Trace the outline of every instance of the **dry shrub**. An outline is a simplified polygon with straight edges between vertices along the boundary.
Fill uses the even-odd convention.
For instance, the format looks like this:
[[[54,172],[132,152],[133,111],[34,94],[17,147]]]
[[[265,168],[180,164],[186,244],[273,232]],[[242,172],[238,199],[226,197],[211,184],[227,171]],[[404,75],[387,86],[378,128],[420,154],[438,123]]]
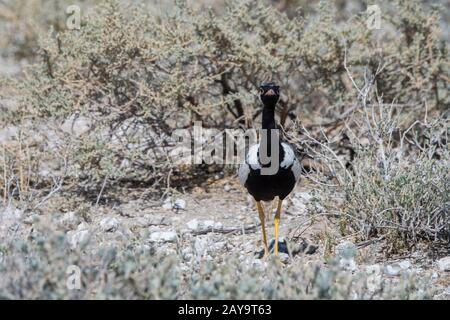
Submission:
[[[269,79],[280,83],[283,92],[279,105],[280,122],[291,135],[300,137],[299,148],[309,144],[310,151],[321,145],[327,146],[315,154],[316,159],[326,164],[343,185],[350,199],[366,198],[366,205],[379,201],[388,190],[394,193],[387,203],[371,210],[392,215],[392,207],[402,205],[401,214],[414,210],[414,216],[427,217],[437,208],[446,217],[445,197],[418,198],[416,202],[431,201],[431,205],[404,204],[399,198],[403,191],[394,185],[405,179],[418,188],[423,185],[414,177],[415,168],[405,164],[424,158],[411,143],[404,147],[404,160],[397,162],[385,145],[384,131],[375,128],[383,123],[372,117],[370,110],[387,108],[396,118],[395,127],[387,131],[395,143],[401,143],[400,137],[419,118],[429,122],[449,117],[449,66],[448,45],[439,40],[438,10],[422,10],[418,2],[395,1],[383,10],[383,30],[367,29],[365,13],[358,13],[348,20],[338,19],[334,6],[320,3],[313,16],[297,17],[274,10],[264,2],[252,0],[235,0],[226,5],[223,13],[219,15],[212,10],[196,10],[181,0],[168,14],[148,11],[147,3],[130,4],[126,1],[108,1],[93,10],[80,30],[52,29],[40,41],[38,62],[28,69],[24,79],[16,83],[18,106],[2,114],[0,121],[27,126],[31,145],[37,145],[32,154],[50,150],[67,161],[60,161],[68,167],[55,169],[79,188],[103,190],[104,186],[119,182],[142,183],[153,188],[153,195],[158,195],[177,178],[182,178],[183,186],[195,185],[198,171],[175,166],[167,157],[175,144],[172,134],[178,128],[191,129],[193,122],[202,120],[204,127],[221,129],[253,126],[260,113],[256,90],[261,82]],[[385,166],[391,177],[386,180],[386,173],[359,164],[378,163],[375,153],[383,150]],[[346,212],[358,220],[372,214],[356,203],[350,203]],[[365,197],[366,187],[354,184],[359,175],[361,183],[368,183],[367,178],[381,179],[382,184],[375,182],[371,187],[378,188],[371,197]],[[443,166],[425,161],[417,163],[420,170],[442,170],[449,158],[442,158]],[[414,234],[398,231],[404,239],[415,241],[424,234],[423,227]],[[366,237],[375,234],[377,223],[362,232]],[[345,148],[350,151],[351,159],[344,160],[339,154]],[[367,153],[361,151],[360,145],[374,147],[377,152]],[[427,137],[415,127],[408,133],[419,135],[418,140]],[[428,181],[435,181],[436,174],[427,171]],[[302,128],[294,126],[301,119]],[[33,138],[45,136],[36,143]],[[434,236],[446,233],[435,231]]]

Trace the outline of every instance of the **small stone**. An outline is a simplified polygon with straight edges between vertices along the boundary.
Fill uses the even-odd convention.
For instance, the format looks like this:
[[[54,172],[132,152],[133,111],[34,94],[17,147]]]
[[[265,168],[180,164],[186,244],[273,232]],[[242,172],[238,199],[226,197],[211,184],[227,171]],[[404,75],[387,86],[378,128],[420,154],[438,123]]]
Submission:
[[[409,260],[402,260],[404,261],[397,262],[386,266],[384,271],[385,273],[386,274],[390,276],[397,276],[403,271],[404,271],[408,270],[411,266],[411,264]]]
[[[352,258],[341,258],[339,261],[339,265],[345,270],[349,271],[353,271],[357,270],[357,265],[354,259]]]
[[[279,252],[278,255],[279,260],[284,263],[288,263],[290,258],[288,254],[283,252]]]
[[[219,251],[225,248],[231,249],[233,247],[232,244],[230,244],[224,241],[220,241],[222,242],[215,242],[213,246],[212,247],[215,251]]]
[[[162,206],[162,208],[166,209],[181,210],[185,210],[186,208],[186,201],[183,199],[177,199],[174,201],[173,202],[171,198],[167,198],[164,202]]]
[[[209,244],[208,238],[204,237],[197,237],[194,242],[194,245],[195,253],[200,256],[204,256],[207,252],[207,251]]]
[[[231,189],[232,188],[228,185],[225,185],[224,188],[225,192],[229,192]]]
[[[411,266],[411,264],[409,260],[404,260],[398,263],[399,267],[403,270],[406,270],[410,268]]]
[[[26,224],[32,225],[33,224],[39,222],[40,218],[38,214],[31,214],[31,215],[24,219],[23,222]]]
[[[71,212],[66,212],[60,220],[60,223],[65,226],[72,229],[76,227],[79,224],[80,220],[79,216],[73,211],[69,211]]]
[[[181,255],[183,259],[183,260],[188,261],[190,261],[191,260],[193,256],[192,251],[190,248],[185,248],[181,251]]]
[[[305,201],[309,201],[313,198],[312,197],[310,193],[302,192],[297,192],[295,195],[295,197],[303,199]]]
[[[72,249],[76,249],[78,246],[82,245],[87,242],[90,236],[89,230],[83,229],[85,230],[81,230],[75,231],[69,236],[69,243]]]
[[[439,270],[445,272],[450,271],[450,256],[449,256],[441,259],[437,262]]]
[[[74,134],[75,136],[79,136],[86,132],[90,129],[91,124],[91,120],[88,117],[78,116],[73,115],[66,119],[66,120],[62,125],[61,127],[62,131],[63,131],[70,134]]]
[[[119,220],[113,217],[109,217],[102,219],[100,222],[100,226],[103,232],[113,232],[117,230],[119,226],[120,223]]]
[[[393,264],[391,265],[387,265],[385,268],[384,272],[389,276],[398,276],[400,274],[401,268],[398,264]]]
[[[178,238],[177,233],[174,231],[157,231],[150,234],[149,242],[176,242]]]
[[[87,230],[89,229],[89,225],[85,222],[81,222],[77,227],[76,231],[77,230],[78,231]]]
[[[187,227],[191,230],[195,232],[201,232],[212,228],[213,229],[219,229],[223,227],[222,223],[213,221],[214,220],[205,220],[201,221],[197,219],[193,219],[187,223]]]
[[[185,210],[186,208],[186,201],[182,199],[176,199],[173,205],[173,209],[178,210]]]
[[[2,213],[0,210],[0,219],[7,219],[16,220],[21,218],[24,212],[16,208],[11,207],[7,207]]]
[[[196,230],[198,229],[199,223],[198,219],[194,219],[192,220],[187,223],[187,227],[192,230]]]
[[[375,273],[367,277],[367,286],[369,291],[372,292],[373,292],[380,289],[383,280],[381,275],[377,273]]]
[[[168,209],[168,210],[172,209],[172,203],[170,198],[167,198],[163,204],[162,207],[164,209]]]
[[[366,266],[366,273],[370,275],[380,275],[382,270],[380,265],[378,264],[373,264],[375,265],[370,265]]]

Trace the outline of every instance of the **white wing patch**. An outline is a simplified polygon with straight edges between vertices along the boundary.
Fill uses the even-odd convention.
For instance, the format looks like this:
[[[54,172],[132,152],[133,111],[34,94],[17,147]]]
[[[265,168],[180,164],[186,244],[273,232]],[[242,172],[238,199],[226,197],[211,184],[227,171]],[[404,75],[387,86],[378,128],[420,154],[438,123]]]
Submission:
[[[256,170],[261,169],[261,164],[259,163],[258,154],[259,144],[255,144],[250,147],[246,158],[246,162],[250,165],[253,170]]]
[[[239,179],[241,184],[244,186],[250,172],[250,168],[254,170],[262,169],[261,168],[261,166],[258,160],[258,152],[259,144],[255,144],[250,147],[245,159],[244,163],[242,163],[239,167],[238,173]]]
[[[259,144],[255,144],[250,147],[246,157],[245,162],[240,165],[238,173],[241,184],[244,185],[246,181],[251,170],[256,170],[261,169],[261,165],[258,158],[258,154]],[[280,163],[280,167],[285,168],[291,167],[293,173],[296,181],[298,181],[300,177],[301,173],[301,167],[299,162],[295,155],[294,151],[290,145],[283,142],[282,145],[284,152],[284,160]]]
[[[287,168],[291,166],[294,162],[296,160],[294,152],[291,146],[286,143],[283,142],[282,145],[284,152],[284,158],[282,162],[280,163],[280,167],[285,168]]]
[[[247,179],[250,172],[250,168],[248,164],[244,162],[240,165],[238,173],[240,183],[244,186]]]

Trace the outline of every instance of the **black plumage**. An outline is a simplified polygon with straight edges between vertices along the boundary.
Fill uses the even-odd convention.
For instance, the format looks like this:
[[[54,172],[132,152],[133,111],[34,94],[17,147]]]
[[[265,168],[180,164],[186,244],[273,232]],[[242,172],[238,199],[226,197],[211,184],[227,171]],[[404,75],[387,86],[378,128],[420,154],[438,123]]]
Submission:
[[[275,107],[280,95],[279,87],[273,83],[267,83],[260,86],[260,97],[263,104],[262,121],[262,125],[263,133],[259,144],[251,146],[246,156],[245,161],[239,168],[239,177],[241,182],[255,200],[259,213],[262,227],[266,256],[268,252],[267,242],[264,222],[265,216],[260,201],[270,201],[278,197],[278,203],[277,212],[275,216],[275,255],[278,251],[278,232],[282,202],[290,193],[299,179],[301,170],[299,162],[295,155],[294,149],[287,143],[282,141],[275,122]],[[267,168],[276,168],[268,174]]]

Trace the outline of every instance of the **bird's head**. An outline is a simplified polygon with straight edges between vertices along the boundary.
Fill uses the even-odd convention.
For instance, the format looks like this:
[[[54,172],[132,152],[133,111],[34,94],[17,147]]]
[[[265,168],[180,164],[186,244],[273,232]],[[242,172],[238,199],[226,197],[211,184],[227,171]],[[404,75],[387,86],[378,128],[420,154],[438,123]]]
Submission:
[[[271,83],[264,83],[260,85],[260,98],[264,105],[271,106],[275,106],[275,105],[279,99],[280,95],[280,87],[274,83],[270,82]]]

